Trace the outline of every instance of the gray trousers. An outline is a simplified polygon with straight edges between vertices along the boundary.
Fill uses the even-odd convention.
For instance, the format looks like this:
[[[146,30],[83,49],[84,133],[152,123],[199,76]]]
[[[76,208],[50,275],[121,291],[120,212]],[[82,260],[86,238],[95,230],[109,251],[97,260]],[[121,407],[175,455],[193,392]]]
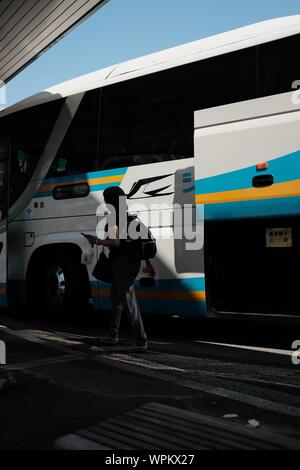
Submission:
[[[132,329],[133,335],[135,340],[138,345],[143,345],[147,343],[147,339],[139,307],[137,301],[133,284],[139,272],[140,266],[140,260],[129,258],[125,253],[115,258],[112,262],[112,269],[114,281],[111,290],[111,294],[112,310],[109,331],[109,336],[117,339],[119,331],[122,313],[125,312],[128,321]]]

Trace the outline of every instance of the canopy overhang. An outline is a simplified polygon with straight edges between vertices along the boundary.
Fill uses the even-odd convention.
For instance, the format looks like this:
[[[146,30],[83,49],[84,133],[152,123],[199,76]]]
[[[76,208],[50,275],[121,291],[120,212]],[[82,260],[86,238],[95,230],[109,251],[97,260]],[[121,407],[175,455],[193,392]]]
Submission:
[[[80,22],[97,9],[103,6],[108,0],[0,0],[0,82],[7,82],[11,79],[44,51],[51,46]]]

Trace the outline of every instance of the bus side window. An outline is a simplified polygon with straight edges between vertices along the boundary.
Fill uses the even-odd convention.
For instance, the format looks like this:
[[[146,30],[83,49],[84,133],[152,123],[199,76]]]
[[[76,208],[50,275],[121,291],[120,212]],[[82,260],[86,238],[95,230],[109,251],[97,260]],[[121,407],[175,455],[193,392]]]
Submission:
[[[67,167],[68,161],[66,158],[60,158],[57,163],[56,172],[59,173],[65,173],[67,171]]]
[[[14,148],[12,152],[11,159],[11,164],[10,173],[11,177],[10,194],[10,203],[14,202],[18,196],[25,188],[33,172],[38,160],[38,158],[26,151],[22,144],[17,142],[16,139]]]
[[[170,73],[159,73],[120,83],[103,88],[102,92],[100,122],[100,170],[134,166],[138,165],[193,157],[193,112],[184,105],[184,100],[180,100],[181,89],[175,86]]]
[[[99,97],[100,91],[97,89],[85,93],[83,98],[69,128],[58,152],[52,164],[47,176],[49,178],[54,177],[74,175],[79,175],[86,172],[97,171],[98,155],[98,125]]]
[[[299,79],[300,75],[300,63],[299,59],[300,51],[300,34],[263,44],[259,46],[259,92],[260,96],[268,96],[292,91],[292,85],[294,81]]]
[[[256,46],[177,67],[104,87],[102,91],[100,122],[100,169],[123,167],[189,158],[194,157],[194,111],[201,109],[257,98],[257,50]]]
[[[0,141],[0,221],[6,217],[7,209],[7,174],[9,154],[9,143],[4,143]]]
[[[9,205],[12,206],[26,188],[36,168],[50,135],[64,102],[64,99],[59,99],[51,102],[29,108],[4,117],[1,121],[1,126],[11,142],[10,173],[10,184]]]

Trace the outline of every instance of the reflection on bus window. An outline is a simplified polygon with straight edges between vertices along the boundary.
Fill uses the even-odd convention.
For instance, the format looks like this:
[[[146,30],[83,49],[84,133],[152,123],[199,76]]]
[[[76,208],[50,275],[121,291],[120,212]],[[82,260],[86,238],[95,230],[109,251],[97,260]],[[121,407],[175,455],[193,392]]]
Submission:
[[[52,102],[30,108],[5,117],[1,121],[1,133],[10,140],[11,144],[10,171],[10,183],[9,202],[10,206],[16,201],[23,192],[28,184],[39,161],[63,104],[65,100],[57,100]]]
[[[48,174],[48,177],[53,177],[74,175],[97,170],[98,123],[99,101],[99,90],[94,90],[85,94],[67,133],[55,158]]]
[[[194,154],[193,143],[193,122],[195,110],[251,99],[257,97],[257,47],[247,49],[189,64],[104,87],[102,91],[101,108],[100,147],[100,168],[104,169],[131,166],[183,158],[192,158]]]
[[[7,171],[8,167],[9,149],[9,142],[0,142],[0,221],[6,218],[7,210],[7,193],[8,195],[7,186]]]
[[[270,42],[259,46],[259,88],[260,96],[268,96],[292,91],[292,83],[300,78],[300,63],[299,59],[300,53],[300,35],[297,35],[275,41]]]

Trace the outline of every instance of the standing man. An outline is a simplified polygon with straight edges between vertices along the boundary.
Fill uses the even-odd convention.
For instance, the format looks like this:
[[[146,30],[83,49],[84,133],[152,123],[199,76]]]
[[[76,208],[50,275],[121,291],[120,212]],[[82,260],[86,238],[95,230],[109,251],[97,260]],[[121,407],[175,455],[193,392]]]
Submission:
[[[90,235],[85,235],[92,245],[96,244],[108,247],[110,251],[109,258],[111,262],[113,282],[111,292],[112,311],[108,335],[104,342],[108,345],[117,345],[119,340],[119,332],[122,313],[124,310],[132,330],[136,345],[136,350],[142,352],[146,352],[147,348],[147,338],[135,293],[134,286],[134,282],[139,272],[141,261],[139,257],[133,252],[129,254],[125,249],[124,240],[120,239],[119,215],[121,206],[126,212],[126,214],[121,214],[128,222],[127,205],[120,206],[120,198],[125,197],[124,191],[118,187],[108,187],[103,194],[105,203],[113,208],[115,212],[115,218],[113,222],[109,216],[107,228],[108,239],[102,240]]]

